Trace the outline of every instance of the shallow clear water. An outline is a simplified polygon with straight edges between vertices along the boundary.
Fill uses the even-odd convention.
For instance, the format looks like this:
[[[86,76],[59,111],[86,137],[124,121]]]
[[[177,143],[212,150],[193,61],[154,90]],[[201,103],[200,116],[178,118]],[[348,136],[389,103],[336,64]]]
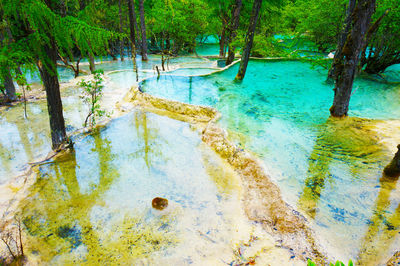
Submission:
[[[47,105],[45,101],[38,101],[40,102],[27,103],[27,119],[24,115],[24,104],[19,104],[16,106],[8,108],[0,113],[0,127],[2,131],[0,135],[0,184],[3,184],[15,176],[23,173],[28,167],[27,163],[32,162],[40,158],[44,158],[49,152],[51,148],[51,143]],[[81,128],[87,111],[87,107],[83,106],[81,100],[77,97],[63,97],[63,103],[64,115],[68,133],[78,128]]]
[[[237,71],[237,65],[221,73],[205,77],[188,77],[212,72],[216,61],[193,57],[180,57],[170,59],[171,69],[178,65],[184,68],[171,71],[159,78],[152,78],[143,82],[143,89],[154,95],[189,103],[214,106],[223,113],[221,125],[229,130],[231,138],[239,145],[251,151],[264,160],[272,177],[280,186],[286,199],[303,210],[315,223],[317,231],[329,249],[344,261],[350,258],[373,264],[388,255],[390,250],[399,245],[400,211],[400,199],[399,190],[394,189],[397,181],[380,180],[383,168],[390,160],[392,153],[379,143],[372,129],[377,119],[399,119],[400,103],[400,87],[361,79],[356,81],[350,108],[351,119],[340,121],[330,120],[328,111],[333,97],[332,86],[325,83],[325,73],[311,68],[308,64],[299,62],[277,62],[251,61],[245,80],[240,83],[232,81]],[[237,201],[220,201],[231,180],[214,178],[225,174],[211,172],[221,168],[218,161],[200,142],[188,125],[149,114],[145,115],[156,133],[147,146],[144,136],[140,136],[144,113],[134,113],[112,123],[100,133],[77,140],[76,153],[41,167],[40,178],[31,191],[32,209],[47,218],[31,221],[32,236],[37,236],[37,246],[44,246],[40,251],[41,260],[68,261],[72,258],[81,259],[89,254],[91,258],[128,250],[130,238],[118,245],[111,236],[117,231],[136,233],[140,231],[148,232],[148,241],[136,255],[142,259],[144,253],[158,254],[166,259],[170,253],[173,261],[179,256],[179,245],[188,246],[193,244],[181,239],[205,239],[204,235],[194,234],[189,228],[198,226],[207,231],[207,223],[225,234],[231,234],[229,217],[237,216]],[[0,164],[0,185],[27,167],[26,163],[46,155],[50,148],[47,107],[44,102],[28,103],[28,120],[23,119],[23,105],[11,108],[0,114]],[[189,205],[181,206],[183,201],[193,203],[195,211],[188,216],[178,214],[185,222],[172,220],[175,227],[155,232],[142,224],[149,216],[148,204],[153,187],[177,202],[180,211]],[[123,62],[105,62],[97,67],[108,71],[121,70],[109,74],[110,80],[104,89],[107,107],[114,108],[116,103],[136,81],[132,61],[127,59]],[[64,91],[63,104],[69,131],[81,127],[86,110],[79,98],[78,90],[72,86]],[[154,65],[160,65],[160,58],[155,56],[146,63],[139,63],[139,78],[155,76]],[[226,248],[221,243],[230,239],[224,236],[219,247],[200,241],[193,249],[204,249],[212,255]],[[236,210],[225,210],[221,220],[209,221],[206,213],[214,211],[223,204]],[[186,184],[187,180],[176,179],[177,173],[184,177],[188,172],[195,182]],[[98,239],[108,245],[104,252],[98,253]],[[202,206],[199,197],[203,192],[210,201]],[[72,256],[55,256],[55,252],[67,251],[72,251]],[[114,233],[102,231],[101,223],[107,224]],[[71,208],[71,220],[60,210]],[[47,244],[43,237],[45,233],[54,235]],[[133,173],[140,178],[137,182],[126,177]],[[24,213],[33,218],[38,216],[27,208]],[[85,228],[94,228],[93,233],[81,234]],[[42,227],[48,221],[56,221],[54,226]],[[149,224],[158,228],[157,221],[150,219]],[[208,191],[198,188],[203,181]],[[183,224],[193,219],[200,224]],[[213,159],[201,159],[204,153]],[[55,211],[47,213],[46,209],[55,207]],[[156,182],[161,182],[165,188],[160,189]],[[181,181],[183,188],[174,188]],[[112,175],[105,179],[103,172]],[[163,243],[152,246],[147,243]],[[182,228],[188,231],[182,235]],[[140,189],[133,186],[139,183]]]
[[[279,184],[285,197],[290,203],[303,209],[315,222],[318,233],[332,252],[343,260],[360,258],[360,262],[374,263],[386,257],[399,241],[398,235],[400,220],[398,213],[400,201],[398,189],[383,206],[379,199],[384,187],[379,180],[382,176],[382,169],[390,160],[392,153],[379,143],[373,128],[375,121],[369,119],[400,119],[400,88],[380,83],[360,79],[355,82],[349,115],[353,117],[346,120],[337,120],[329,119],[329,108],[333,99],[332,85],[325,84],[326,72],[313,69],[306,63],[289,61],[277,62],[251,61],[244,82],[234,82],[233,78],[237,72],[237,65],[222,73],[204,77],[163,76],[159,79],[150,79],[143,82],[143,89],[154,95],[189,103],[214,106],[223,113],[221,125],[229,130],[234,141],[238,144],[254,152],[263,159],[271,175]],[[387,226],[379,229],[379,234],[393,236],[392,241],[382,242],[382,235],[374,239],[383,247],[375,250],[371,247],[380,245],[362,239],[371,238],[367,228],[377,228],[391,220]],[[385,214],[375,219],[374,215],[383,208]],[[372,253],[363,251],[364,247],[372,249]]]
[[[0,128],[4,129],[0,135],[0,170],[0,184],[4,183],[8,180],[17,175],[22,174],[27,167],[27,163],[32,162],[47,155],[51,147],[49,124],[46,101],[27,103],[28,119],[24,118],[23,104],[5,110],[0,113]],[[124,61],[105,61],[97,65],[97,68],[109,73],[107,81],[103,90],[102,108],[106,110],[108,114],[112,114],[115,107],[115,103],[123,98],[131,86],[137,84],[136,80],[136,76],[133,70],[133,61],[126,57]],[[84,105],[82,99],[80,99],[81,91],[77,86],[71,86],[61,90],[64,112],[67,128],[69,132],[82,127],[85,116],[88,112],[88,107]],[[172,58],[169,62],[169,67],[173,69],[179,66],[185,67],[168,72],[169,73],[179,73],[185,75],[190,75],[198,73],[205,74],[217,70],[208,68],[212,66],[215,62],[206,59],[191,57]],[[150,55],[148,62],[142,62],[139,55],[137,59],[139,80],[148,77],[155,76],[158,74],[153,69],[155,65],[161,66],[161,56]],[[60,77],[63,82],[70,81],[73,77],[73,73],[69,69],[63,68],[58,68]],[[196,71],[195,66],[204,68]],[[89,66],[82,65],[83,70]],[[34,78],[29,81],[36,81]]]
[[[59,77],[59,81],[62,82],[66,82],[73,78],[74,78],[74,73],[71,69],[64,67],[57,67],[57,69]],[[39,83],[41,82],[40,75],[38,71],[34,71],[36,72],[28,72],[26,75],[27,82],[30,84],[31,83]]]
[[[53,264],[95,264],[99,262],[109,264],[131,263],[138,259],[145,263],[153,262],[177,265],[204,262],[205,258],[216,261],[211,265],[221,264],[221,260],[232,260],[234,242],[242,237],[239,229],[246,220],[241,208],[238,196],[239,182],[231,169],[224,167],[223,161],[201,141],[199,134],[188,124],[149,113],[136,111],[112,121],[99,131],[89,135],[79,135],[75,137],[75,151],[64,155],[53,161],[40,166],[37,170],[37,181],[29,190],[29,195],[21,205],[21,214],[28,232],[27,246],[31,257],[36,257],[38,261]],[[163,197],[169,199],[169,207],[162,212],[151,209],[151,202],[154,197]]]
[[[218,56],[219,54],[219,44],[217,43],[207,43],[199,45],[196,49],[196,53],[201,56]]]

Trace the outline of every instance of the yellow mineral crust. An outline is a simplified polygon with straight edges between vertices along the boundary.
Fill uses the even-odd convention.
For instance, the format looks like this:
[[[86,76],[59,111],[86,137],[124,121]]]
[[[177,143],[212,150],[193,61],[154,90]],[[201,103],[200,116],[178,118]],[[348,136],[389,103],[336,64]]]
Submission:
[[[294,254],[304,260],[310,258],[319,263],[325,264],[327,259],[314,239],[312,230],[309,227],[305,218],[283,200],[279,189],[276,184],[271,181],[267,174],[262,162],[248,152],[239,148],[229,140],[226,132],[215,123],[222,115],[215,109],[210,107],[198,106],[160,98],[139,91],[137,88],[133,87],[126,99],[145,110],[170,117],[179,120],[192,123],[199,131],[202,136],[202,140],[213,149],[240,175],[244,189],[243,198],[246,213],[249,219],[255,222],[260,223],[267,232],[273,235],[276,240],[280,243],[279,245],[293,250]]]

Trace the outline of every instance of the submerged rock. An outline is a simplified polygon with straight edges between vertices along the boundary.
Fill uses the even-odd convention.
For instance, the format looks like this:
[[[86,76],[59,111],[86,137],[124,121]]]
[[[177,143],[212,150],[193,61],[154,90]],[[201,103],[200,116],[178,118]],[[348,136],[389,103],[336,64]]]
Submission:
[[[164,210],[167,206],[168,208],[168,200],[164,198],[158,197],[157,197],[152,200],[152,207],[155,209],[160,210]]]
[[[398,150],[395,155],[392,161],[384,168],[384,172],[386,176],[396,178],[400,176],[400,145],[397,146]]]

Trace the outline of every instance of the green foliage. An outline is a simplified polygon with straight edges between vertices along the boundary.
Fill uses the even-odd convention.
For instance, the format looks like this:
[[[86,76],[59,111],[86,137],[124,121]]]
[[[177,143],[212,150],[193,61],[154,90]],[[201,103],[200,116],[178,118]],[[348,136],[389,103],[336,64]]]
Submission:
[[[81,97],[86,105],[87,104],[89,108],[89,112],[84,122],[83,126],[86,127],[89,123],[91,127],[96,126],[96,118],[103,117],[107,113],[103,110],[102,110],[99,102],[103,95],[103,90],[102,92],[104,86],[102,84],[104,80],[103,77],[103,70],[98,70],[92,75],[92,79],[87,81],[81,80],[77,85],[83,89]]]
[[[307,266],[316,266],[316,263],[315,263],[309,259],[307,261]]]
[[[289,52],[285,50],[283,45],[280,44],[278,40],[277,40],[273,37],[267,37],[260,35],[256,35],[254,38],[254,44],[251,52],[252,56],[259,57],[281,57],[288,56]]]
[[[25,76],[21,74],[17,74],[15,78],[15,80],[19,86],[23,87],[24,88],[29,91],[30,89],[31,91],[30,83],[29,85]]]
[[[108,47],[108,41],[110,40],[124,37],[125,35],[115,33],[98,27],[92,26],[74,16],[69,15],[65,16],[58,14],[60,10],[57,6],[58,1],[49,1],[45,3],[39,0],[11,0],[3,3],[0,8],[8,22],[8,27],[15,40],[4,48],[8,51],[13,50],[12,55],[1,52],[0,59],[0,63],[13,61],[20,65],[27,63],[35,63],[39,60],[47,67],[51,70],[50,61],[44,47],[51,44],[54,41],[59,53],[63,56],[72,57],[72,49],[77,47],[83,55],[94,54],[105,54]]]
[[[289,1],[284,9],[283,14],[286,27],[292,30],[297,34],[308,38],[317,45],[320,51],[328,51],[336,48],[338,37],[341,32],[343,23],[345,17],[347,6],[346,7],[347,0],[296,0],[290,3]]]
[[[149,16],[147,20],[148,28],[151,36],[161,41],[167,38],[173,42],[175,52],[179,52],[186,47],[193,48],[195,47],[196,36],[203,35],[207,32],[208,22],[208,12],[209,8],[205,1],[199,0],[160,0],[158,1],[152,1],[152,5]]]
[[[373,35],[368,44],[369,52],[367,51],[366,55],[367,59],[361,61],[368,73],[379,73],[384,71],[388,66],[400,63],[400,8],[399,1],[395,0],[382,0],[377,2],[377,8],[373,18],[375,21],[388,10],[390,10],[382,20],[377,31]]]
[[[343,262],[339,261],[335,261],[337,262],[335,264],[331,263],[330,262],[330,266],[346,266]],[[309,258],[307,261],[307,265],[310,266],[316,266],[316,263],[312,261]],[[353,266],[353,264],[352,260],[349,260],[348,266]]]

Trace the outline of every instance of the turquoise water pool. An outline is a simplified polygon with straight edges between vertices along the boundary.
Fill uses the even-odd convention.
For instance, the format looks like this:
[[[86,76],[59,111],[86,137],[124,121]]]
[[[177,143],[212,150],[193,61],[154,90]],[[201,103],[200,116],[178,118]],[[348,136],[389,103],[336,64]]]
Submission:
[[[387,182],[379,181],[382,176],[382,170],[393,154],[379,142],[375,132],[371,128],[378,119],[388,120],[400,118],[400,87],[360,79],[355,82],[354,91],[350,105],[349,119],[343,120],[329,119],[329,108],[333,99],[332,85],[327,84],[325,71],[314,69],[307,63],[288,61],[277,62],[251,61],[244,82],[233,82],[238,66],[233,67],[221,73],[203,77],[163,76],[159,79],[149,79],[143,82],[143,89],[150,94],[193,104],[207,105],[215,107],[223,114],[220,124],[229,130],[231,138],[239,145],[255,153],[263,159],[271,176],[279,185],[285,197],[292,205],[296,205],[312,219],[323,243],[339,258],[345,260],[358,258],[360,262],[377,262],[389,255],[399,241],[398,235],[400,223],[397,215],[400,198],[395,192],[382,208],[379,195],[387,193],[386,186]],[[381,228],[380,233],[396,232],[392,238],[394,242],[388,242],[374,252],[366,252],[373,242],[369,231],[386,223],[388,228]],[[386,214],[375,220],[374,215],[383,209]]]
[[[40,166],[37,170],[37,180],[29,189],[29,196],[19,205],[27,231],[27,252],[29,257],[37,258],[41,263],[62,265],[79,264],[92,265],[99,264],[154,264],[175,265],[200,264],[207,259],[211,265],[222,265],[221,261],[233,261],[235,244],[249,236],[247,230],[252,229],[241,208],[239,194],[240,188],[238,179],[230,168],[225,168],[222,159],[201,141],[199,134],[189,124],[153,114],[139,111],[135,111],[110,122],[100,130],[87,135],[81,134],[74,137],[75,145],[73,152],[64,154],[56,159]],[[151,203],[154,197],[162,197],[169,200],[168,208],[162,211],[152,210]]]
[[[143,82],[142,89],[154,95],[193,104],[209,105],[217,108],[223,115],[219,123],[229,131],[231,139],[238,145],[254,153],[263,160],[271,177],[280,187],[286,200],[301,210],[312,220],[319,238],[330,253],[343,260],[351,259],[373,264],[384,260],[394,248],[399,246],[400,210],[400,192],[395,188],[397,180],[381,179],[383,167],[390,161],[393,153],[380,142],[374,127],[376,123],[400,118],[400,88],[393,85],[362,79],[356,81],[350,107],[350,118],[345,120],[329,119],[329,109],[333,96],[332,85],[325,83],[326,73],[319,69],[312,69],[308,63],[290,61],[270,62],[259,60],[250,62],[246,78],[243,82],[234,82],[233,78],[237,72],[238,65],[220,73],[202,77],[192,76],[210,73],[215,68],[215,61],[202,58],[188,57],[170,58],[171,71],[157,78],[153,67],[161,64],[160,57],[155,56],[145,63],[138,63],[140,78],[150,78]],[[66,207],[59,201],[65,187],[63,176],[71,182],[78,180],[80,190],[72,193],[90,194],[102,175],[95,162],[101,161],[122,164],[123,177],[133,170],[130,163],[134,162],[140,170],[147,171],[152,159],[156,165],[168,165],[167,178],[173,183],[177,172],[202,172],[195,185],[205,182],[205,187],[210,190],[209,197],[220,197],[218,180],[213,180],[218,186],[203,181],[221,175],[210,172],[204,174],[203,167],[210,167],[215,171],[219,166],[211,166],[203,159],[202,164],[192,163],[183,166],[174,160],[175,152],[194,161],[199,160],[200,156],[192,156],[193,147],[200,145],[193,132],[188,131],[188,126],[149,114],[148,118],[157,132],[153,144],[138,153],[143,157],[126,161],[125,155],[132,153],[128,148],[145,141],[138,136],[142,123],[133,119],[132,114],[110,125],[98,135],[78,140],[76,157],[69,157],[42,168],[41,176],[48,179],[43,179],[33,187],[33,193],[41,186],[56,186],[59,193],[48,205]],[[44,102],[28,103],[28,120],[24,120],[22,104],[0,113],[0,127],[5,129],[0,136],[0,185],[27,168],[27,163],[46,155],[50,148],[47,110]],[[132,60],[105,62],[97,67],[111,72],[104,90],[105,100],[111,109],[136,81]],[[79,98],[79,90],[73,87],[65,89],[63,101],[65,115],[69,131],[81,127],[86,110]],[[96,140],[107,146],[110,140],[113,147],[122,157],[98,159],[103,155],[96,147]],[[131,180],[121,180],[119,174],[108,181],[120,184],[118,188],[110,189],[111,184],[105,182],[104,191],[116,193],[126,185],[132,187]],[[139,143],[124,146],[124,139],[112,130],[124,132]],[[169,196],[191,200],[184,197],[184,192],[169,186],[164,193],[177,193]],[[142,173],[144,177],[162,180],[163,176],[151,171]],[[195,190],[192,201],[199,200],[204,191],[188,186],[188,190]],[[162,153],[149,153],[146,160],[143,151],[162,146]],[[175,141],[176,132],[186,135],[176,147],[170,143]],[[108,197],[94,194],[95,198],[89,198],[100,205]],[[70,222],[67,233],[78,232],[81,228]],[[66,172],[57,181],[55,177],[59,168]],[[77,208],[73,216],[85,222],[87,217],[81,218]],[[109,208],[102,211],[101,218],[112,213]],[[73,244],[83,239],[71,239],[69,235],[65,238]],[[79,165],[89,170],[71,171]],[[76,256],[86,255],[85,250],[77,250]],[[71,79],[71,73],[65,70],[65,80]],[[168,145],[158,143],[157,139],[168,140]],[[42,201],[37,201],[33,208],[41,208]],[[141,213],[128,223],[143,218]],[[394,67],[389,69],[392,76],[398,69]],[[120,229],[122,217],[114,226]],[[114,167],[103,170],[114,174]],[[50,219],[59,220],[57,212]],[[211,206],[219,205],[213,198]],[[204,212],[190,218],[204,216]],[[85,245],[95,245],[91,240]],[[65,244],[61,230],[61,242]],[[109,202],[118,202],[115,197]],[[176,165],[183,169],[172,169]],[[84,204],[79,200],[73,204]],[[183,68],[173,70],[177,65]]]

